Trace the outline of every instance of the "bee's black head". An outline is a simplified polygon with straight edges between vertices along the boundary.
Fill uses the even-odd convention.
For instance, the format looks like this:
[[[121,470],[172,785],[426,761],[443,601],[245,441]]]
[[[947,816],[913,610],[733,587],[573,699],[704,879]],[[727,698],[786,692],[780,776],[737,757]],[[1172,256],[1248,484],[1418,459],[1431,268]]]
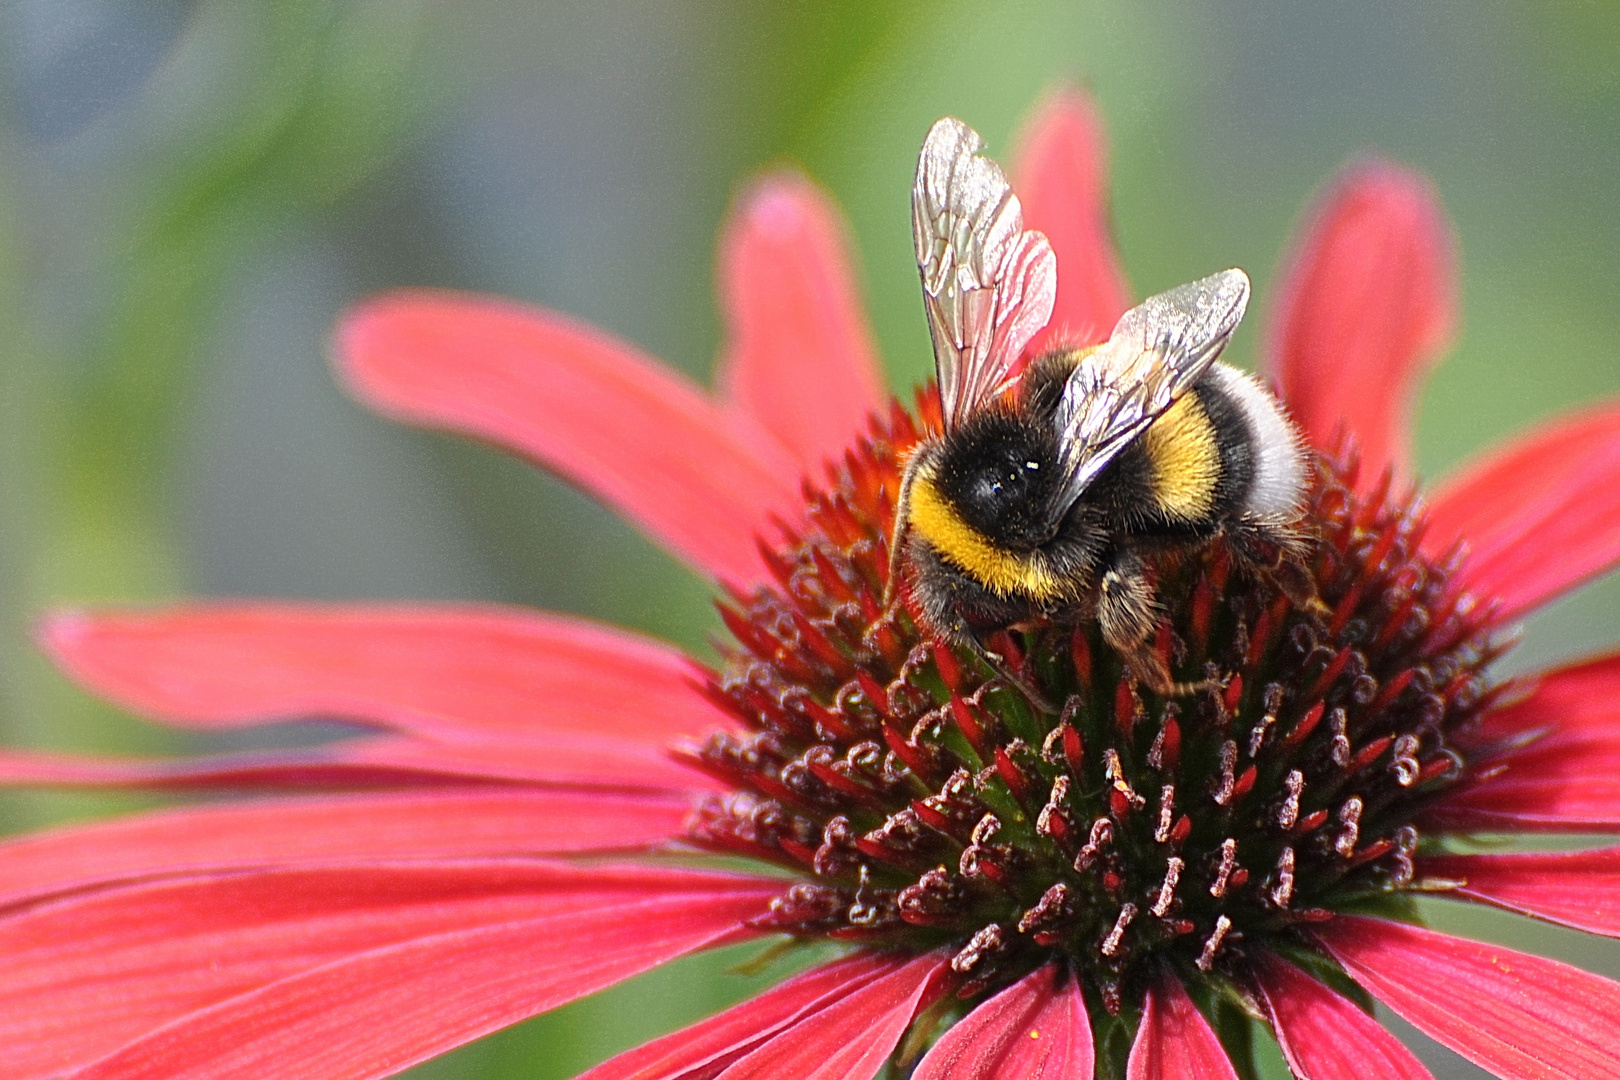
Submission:
[[[1016,551],[1028,551],[1051,539],[1050,507],[1061,490],[1055,438],[1042,427],[1010,414],[988,413],[975,417],[948,436],[942,449],[934,481],[941,495],[955,508],[965,522],[997,546]]]

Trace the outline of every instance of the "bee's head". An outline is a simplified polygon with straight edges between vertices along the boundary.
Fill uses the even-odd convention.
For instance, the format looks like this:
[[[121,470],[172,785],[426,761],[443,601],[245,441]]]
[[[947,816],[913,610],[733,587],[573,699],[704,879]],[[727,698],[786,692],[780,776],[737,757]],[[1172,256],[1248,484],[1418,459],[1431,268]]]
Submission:
[[[975,418],[945,439],[932,482],[967,524],[997,546],[1016,551],[1028,551],[1051,539],[1050,505],[1061,489],[1056,443],[1049,432],[1010,414],[988,413]]]

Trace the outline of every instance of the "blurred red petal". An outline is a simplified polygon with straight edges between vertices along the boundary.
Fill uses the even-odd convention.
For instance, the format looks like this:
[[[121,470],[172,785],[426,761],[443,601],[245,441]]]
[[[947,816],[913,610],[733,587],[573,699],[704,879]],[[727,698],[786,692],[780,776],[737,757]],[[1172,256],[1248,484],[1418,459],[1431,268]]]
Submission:
[[[0,784],[9,786],[138,788],[173,791],[218,789],[247,790],[322,790],[417,786],[474,782],[485,777],[468,775],[468,770],[377,764],[365,759],[374,746],[374,740],[356,740],[307,750],[234,753],[183,758],[139,758],[0,750]]]
[[[1418,869],[1423,878],[1460,883],[1458,887],[1441,895],[1466,898],[1589,932],[1613,937],[1620,936],[1620,847],[1585,851],[1448,856],[1419,859]]]
[[[911,1080],[1091,1080],[1095,1064],[1091,1029],[1080,986],[1073,976],[1057,966],[1047,964],[973,1009],[969,1014],[949,1029],[920,1062]]]
[[[794,454],[802,471],[820,477],[825,461],[839,459],[886,400],[874,344],[861,306],[849,260],[846,230],[829,198],[800,174],[783,172],[762,179],[743,195],[723,233],[718,280],[729,337],[717,371],[720,390],[734,407],[776,437]]]
[[[1442,552],[1458,539],[1467,543],[1470,552],[1457,583],[1482,599],[1502,601],[1501,621],[1517,617],[1620,563],[1620,405],[1610,404],[1556,419],[1496,450],[1441,483],[1432,494],[1430,524],[1423,546],[1433,553]]]
[[[60,667],[91,691],[142,715],[189,726],[232,727],[296,718],[321,717],[365,721],[444,738],[483,738],[569,731],[645,740],[661,747],[680,735],[700,735],[729,720],[693,688],[693,663],[671,646],[582,619],[497,607],[372,606],[254,603],[200,606],[143,612],[63,612],[44,621],[39,637]]]
[[[1253,968],[1261,989],[1265,1007],[1289,1068],[1301,1080],[1433,1080],[1428,1070],[1389,1032],[1355,1004],[1285,961],[1263,954],[1255,958]]]
[[[746,584],[765,575],[753,540],[772,512],[789,513],[801,503],[796,496],[797,467],[789,455],[755,427],[727,414],[694,384],[625,343],[554,313],[497,300],[428,291],[402,291],[373,298],[348,312],[337,333],[338,366],[358,397],[391,418],[487,438],[560,473],[611,506],[694,567],[717,579]]]
[[[1361,486],[1373,486],[1388,466],[1404,481],[1410,470],[1409,422],[1416,389],[1449,340],[1455,317],[1456,288],[1450,228],[1436,196],[1425,178],[1388,162],[1373,161],[1354,166],[1338,179],[1309,213],[1306,229],[1278,277],[1279,292],[1267,335],[1267,372],[1313,445],[1330,447],[1341,427],[1354,437],[1361,452]]]
[[[290,865],[316,860],[469,858],[502,855],[547,855],[645,850],[680,832],[690,801],[677,797],[574,790],[463,790],[309,798],[167,810],[28,834],[0,845],[0,906],[139,878]]]
[[[778,885],[765,880],[639,868],[582,869],[530,860],[481,860],[426,866],[365,864],[216,876],[131,886],[58,902],[0,921],[0,954],[7,956],[6,978],[0,985],[0,1043],[8,1047],[0,1078],[36,1077],[80,1066],[179,1019],[145,1051],[116,1055],[105,1076],[132,1067],[139,1075],[175,1075],[221,1056],[279,1043],[283,1056],[260,1075],[296,1076],[297,1046],[316,1054],[300,1025],[367,1014],[363,1036],[375,1057],[386,1058],[416,1034],[396,1027],[403,1018],[365,1009],[377,997],[404,992],[423,1007],[455,1013],[457,975],[467,978],[461,994],[473,993],[474,972],[457,968],[459,942],[499,932],[518,973],[553,972],[618,957],[631,962],[614,980],[694,946],[735,930],[739,920],[759,911]],[[193,1014],[220,1003],[237,1023],[253,1007],[238,997],[307,974],[327,980],[334,967],[401,949],[422,949],[421,964],[403,968],[373,963],[374,984],[345,982],[302,1018],[292,1007],[261,1015],[265,1026],[213,1040],[207,1034],[222,1012]]]
[[[579,1076],[575,1080],[708,1080],[767,1038],[898,967],[904,962],[898,955],[863,952],[812,969],[730,1009],[680,1031],[628,1051]]]
[[[1033,355],[1055,346],[1092,344],[1105,339],[1122,313],[1130,306],[1130,292],[1114,246],[1108,210],[1105,140],[1101,120],[1089,96],[1074,88],[1062,88],[1050,94],[1038,108],[1018,142],[1013,175],[1027,227],[1045,233],[1057,257],[1059,274],[1056,304],[1046,329],[1035,337],[1026,351]]]
[[[1187,994],[1180,981],[1172,975],[1164,975],[1148,990],[1142,1016],[1127,1064],[1127,1080],[1237,1080],[1236,1072],[1213,1030]]]
[[[0,785],[146,788],[161,790],[334,790],[438,786],[470,783],[567,785],[627,790],[682,791],[707,789],[705,779],[644,742],[582,735],[565,735],[519,742],[439,743],[411,738],[352,739],[299,750],[246,752],[184,758],[128,758],[0,750]]]
[[[1070,86],[1048,94],[1027,125],[1014,153],[1013,186],[1024,209],[1024,226],[1045,233],[1058,259],[1058,298],[1045,328],[1028,344],[1030,356],[1061,345],[1090,345],[1102,341],[1131,303],[1131,289],[1126,283],[1108,219],[1108,169],[1102,121],[1089,97]]]
[[[1419,1030],[1505,1080],[1612,1080],[1620,1076],[1620,984],[1562,963],[1408,925],[1361,917],[1341,916],[1317,929],[1318,937],[1355,980]]]
[[[940,997],[944,990],[947,952],[920,955],[869,982],[769,1039],[718,1074],[719,1080],[870,1080],[885,1064],[916,1015]]]

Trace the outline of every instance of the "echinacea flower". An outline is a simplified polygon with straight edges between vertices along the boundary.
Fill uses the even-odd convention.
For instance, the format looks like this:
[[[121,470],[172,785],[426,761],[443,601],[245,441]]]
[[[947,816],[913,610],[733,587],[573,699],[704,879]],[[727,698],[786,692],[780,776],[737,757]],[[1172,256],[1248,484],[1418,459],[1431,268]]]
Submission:
[[[927,392],[914,413],[884,399],[833,213],[816,188],[788,174],[765,178],[744,197],[723,239],[721,275],[729,338],[713,396],[598,331],[508,302],[412,291],[362,304],[339,328],[339,366],[358,396],[393,417],[491,439],[577,481],[725,589],[723,662],[711,671],[659,643],[572,618],[499,608],[240,604],[56,615],[42,635],[57,662],[88,687],[155,720],[209,730],[324,715],[369,726],[369,734],[314,748],[155,762],[10,753],[0,760],[7,781],[262,793],[23,836],[0,846],[0,1078],[378,1077],[697,949],[770,937],[843,943],[843,952],[743,1004],[597,1066],[591,1080],[866,1080],[887,1067],[923,1080],[1236,1077],[1258,1017],[1306,1080],[1429,1075],[1369,1014],[1373,999],[1502,1078],[1620,1077],[1620,984],[1560,963],[1424,928],[1412,903],[1420,891],[1620,937],[1620,850],[1468,854],[1472,833],[1620,832],[1620,654],[1510,682],[1491,674],[1516,618],[1620,561],[1620,406],[1564,417],[1481,459],[1418,500],[1411,492],[1405,414],[1416,383],[1446,343],[1453,302],[1447,226],[1426,184],[1391,164],[1354,167],[1318,203],[1271,304],[1267,371],[1317,452],[1310,573],[1325,614],[1233,569],[1219,546],[1159,567],[1161,657],[1179,673],[1218,677],[1219,688],[1168,700],[1137,688],[1089,625],[1001,633],[995,648],[1062,711],[1048,715],[971,656],[938,646],[881,601],[898,467],[938,414]],[[1029,225],[1048,234],[1060,267],[1056,314],[1035,347],[1099,339],[1128,304],[1106,232],[1097,126],[1084,99],[1060,94],[1037,117],[1014,174]]]

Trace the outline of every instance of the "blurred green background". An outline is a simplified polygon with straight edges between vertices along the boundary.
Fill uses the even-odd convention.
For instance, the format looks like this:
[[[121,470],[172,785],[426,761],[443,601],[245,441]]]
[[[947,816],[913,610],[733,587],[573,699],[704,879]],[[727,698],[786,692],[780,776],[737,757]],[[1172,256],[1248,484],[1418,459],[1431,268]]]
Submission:
[[[69,690],[30,649],[29,620],[48,605],[219,595],[510,600],[600,616],[701,649],[715,625],[703,585],[587,499],[482,447],[392,427],[344,400],[325,369],[326,338],[336,313],[367,292],[404,283],[491,291],[553,306],[604,326],[704,378],[719,338],[711,291],[715,230],[738,184],[755,169],[793,161],[832,190],[853,223],[871,315],[896,386],[923,378],[929,362],[910,253],[907,201],[915,150],[930,121],[949,111],[971,122],[1000,153],[1042,88],[1067,79],[1093,89],[1109,119],[1116,231],[1139,294],[1238,263],[1256,275],[1260,315],[1238,336],[1236,359],[1252,361],[1278,255],[1311,191],[1355,155],[1382,152],[1433,176],[1457,225],[1464,283],[1462,336],[1420,407],[1420,465],[1431,478],[1524,424],[1620,387],[1620,6],[1598,0],[1150,0],[1146,2],[778,2],[590,3],[0,0],[0,724],[10,742],[57,748],[148,753],[177,744]],[[749,985],[702,959],[527,1024],[418,1070],[419,1077],[566,1078],[612,1051],[709,1011]],[[1591,652],[1620,638],[1619,591],[1609,580],[1535,618],[1514,666]],[[1435,905],[1436,922],[1620,972],[1620,952],[1565,933]],[[107,799],[7,801],[8,827],[105,808]],[[1486,1075],[1415,1039],[1441,1079]]]

